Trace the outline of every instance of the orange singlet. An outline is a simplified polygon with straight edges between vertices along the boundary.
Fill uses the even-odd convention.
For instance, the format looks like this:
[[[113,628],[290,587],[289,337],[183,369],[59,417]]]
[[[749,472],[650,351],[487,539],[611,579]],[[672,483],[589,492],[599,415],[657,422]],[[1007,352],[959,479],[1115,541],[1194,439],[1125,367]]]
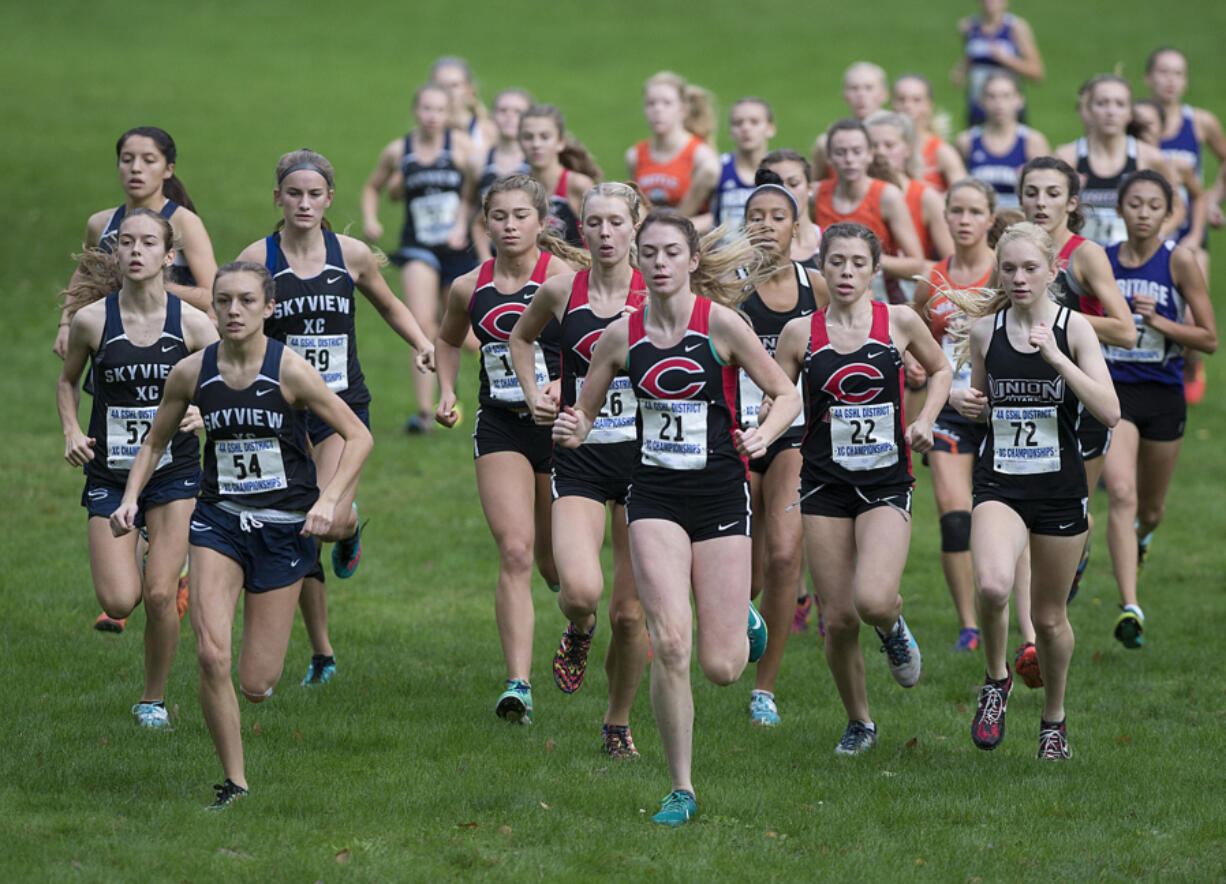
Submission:
[[[814,221],[824,231],[831,225],[841,222],[852,222],[861,224],[871,230],[880,240],[883,254],[894,255],[897,251],[897,247],[884,220],[881,209],[881,197],[886,182],[876,179],[871,180],[866,195],[852,212],[845,214],[836,212],[833,206],[833,195],[838,179],[824,179],[819,184],[814,204]]]
[[[938,262],[928,274],[928,284],[930,288],[930,294],[922,312],[927,320],[933,336],[938,342],[943,344],[948,324],[955,318],[962,316],[961,311],[945,295],[942,291],[957,287],[949,278],[949,268],[953,257],[947,257]],[[984,288],[988,283],[991,273],[991,269],[981,278],[965,288]]]
[[[636,145],[636,162],[634,179],[654,206],[676,207],[690,189],[693,166],[693,156],[696,150],[704,141],[697,136],[691,136],[689,142],[672,158],[665,162],[657,162],[651,158],[649,140],[643,140]]]
[[[904,195],[911,219],[921,247],[921,252],[925,258],[932,259],[938,257],[933,253],[930,235],[924,220],[922,202],[924,193],[928,186],[925,182],[915,179],[910,179]]]
[[[949,183],[940,169],[937,160],[937,153],[943,142],[941,138],[934,134],[929,137],[921,150],[922,168],[921,179],[927,184],[933,187],[941,193],[948,191]]]

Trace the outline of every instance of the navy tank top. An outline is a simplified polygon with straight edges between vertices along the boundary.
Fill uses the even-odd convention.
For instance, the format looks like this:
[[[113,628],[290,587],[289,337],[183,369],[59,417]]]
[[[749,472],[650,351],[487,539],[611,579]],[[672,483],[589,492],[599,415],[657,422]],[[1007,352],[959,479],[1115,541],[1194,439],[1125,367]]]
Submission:
[[[405,221],[401,238],[401,248],[435,248],[444,247],[456,220],[460,206],[463,176],[451,152],[451,130],[445,133],[443,146],[431,164],[423,164],[418,159],[413,146],[412,132],[404,136],[404,152],[400,168],[403,178],[405,209]]]
[[[1132,315],[1137,331],[1136,345],[1132,350],[1105,345],[1103,349],[1113,381],[1117,383],[1135,383],[1152,382],[1181,387],[1184,379],[1182,347],[1142,321],[1141,315]],[[1135,295],[1142,294],[1154,298],[1158,315],[1177,323],[1183,322],[1185,304],[1173,278],[1170,266],[1174,245],[1165,241],[1145,263],[1138,267],[1126,267],[1119,260],[1120,243],[1106,249],[1116,281],[1131,308]]]
[[[1024,124],[1019,124],[1016,138],[1011,147],[1003,154],[992,154],[983,140],[982,127],[976,126],[971,129],[971,148],[967,166],[969,175],[992,186],[997,195],[997,208],[1015,208],[1019,205],[1018,182],[1019,169],[1026,163],[1025,142],[1028,130]]]
[[[113,252],[118,235],[119,227],[126,215],[126,205],[120,205],[112,213],[99,239],[98,248],[108,252]],[[185,257],[181,250],[177,250],[167,278],[172,284],[195,287],[197,283]],[[167,199],[159,211],[160,215],[168,221],[181,206],[177,202]]]
[[[737,172],[734,152],[728,152],[720,155],[720,178],[710,198],[710,208],[717,226],[727,223],[737,227],[743,224],[745,212],[745,204],[755,188],[752,181],[748,184],[741,180]]]

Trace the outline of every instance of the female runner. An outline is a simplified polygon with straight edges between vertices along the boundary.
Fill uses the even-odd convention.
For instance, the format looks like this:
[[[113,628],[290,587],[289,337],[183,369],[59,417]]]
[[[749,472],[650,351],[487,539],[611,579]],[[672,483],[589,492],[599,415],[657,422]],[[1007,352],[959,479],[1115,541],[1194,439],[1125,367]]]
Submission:
[[[934,261],[948,257],[953,251],[953,243],[944,216],[944,201],[941,193],[919,178],[920,171],[917,159],[914,126],[909,117],[892,111],[878,111],[865,120],[874,156],[869,175],[892,183],[902,191],[915,232],[919,239],[921,252],[926,259]],[[903,289],[915,289],[912,284]]]
[[[825,623],[825,653],[849,722],[835,749],[838,754],[855,755],[876,745],[878,732],[869,713],[863,660],[858,639],[861,621],[874,625],[893,676],[903,688],[915,685],[921,673],[921,653],[903,618],[899,586],[910,540],[911,452],[924,453],[933,447],[933,423],[949,391],[952,373],[940,347],[911,307],[891,306],[872,300],[869,284],[883,257],[877,237],[863,225],[840,223],[824,230],[820,260],[831,303],[827,308],[789,322],[780,336],[775,358],[793,383],[804,374],[807,392],[807,429],[802,443],[801,504],[808,561]],[[929,375],[929,395],[915,422],[905,428],[902,412],[902,352],[911,352]],[[839,142],[835,136],[834,157],[838,163]]]
[[[810,269],[818,269],[816,260],[821,238],[821,228],[812,221],[809,211],[812,178],[810,162],[798,152],[790,149],[778,149],[765,154],[759,166],[759,172],[755,174],[755,185],[766,183],[768,179],[759,180],[757,176],[765,169],[777,176],[802,209],[792,241],[790,256],[795,261]]]
[[[455,387],[460,367],[460,349],[470,328],[481,342],[480,402],[473,433],[477,488],[488,524],[499,551],[499,573],[495,595],[495,613],[507,671],[506,688],[496,701],[495,714],[511,722],[530,723],[532,711],[530,674],[534,613],[530,587],[533,559],[547,584],[557,592],[558,580],[551,542],[549,478],[552,448],[549,428],[536,425],[510,360],[509,340],[512,329],[539,287],[549,278],[574,271],[558,254],[573,255],[578,264],[587,258],[546,233],[547,197],[541,184],[526,174],[496,180],[487,193],[483,209],[497,256],[456,280],[450,290],[436,348],[440,393],[435,419],[448,429],[458,422]],[[534,372],[539,386],[556,399],[560,369],[560,327],[550,322],[534,347]]]
[[[951,182],[958,181],[966,176],[966,170],[959,152],[934,131],[934,103],[931,83],[920,74],[908,73],[896,79],[892,91],[892,110],[910,117],[915,127],[915,136],[921,167],[921,180],[943,194],[947,191]],[[943,122],[947,124],[947,115],[942,114]]]
[[[315,564],[315,537],[329,535],[349,513],[339,508],[341,497],[354,484],[372,445],[370,434],[350,408],[327,385],[315,367],[263,333],[263,324],[273,315],[274,282],[262,264],[234,262],[221,267],[215,278],[213,307],[222,341],[181,360],[167,377],[163,398],[144,442],[132,463],[122,501],[109,520],[113,534],[120,538],[135,528],[140,496],[191,403],[199,407],[207,434],[200,496],[191,515],[191,611],[200,669],[200,703],[223,769],[224,780],[210,809],[220,810],[247,793],[238,704],[232,680],[231,638],[236,605],[243,595],[243,640],[238,663],[239,688],[255,704],[270,697],[282,671],[302,578]],[[295,412],[307,408],[346,440],[333,481],[321,492],[316,485],[313,465],[306,451],[306,421]]]
[[[644,270],[649,298],[644,308],[612,323],[597,343],[578,403],[561,411],[553,426],[556,444],[574,449],[588,437],[617,373],[625,367],[635,391],[641,425],[641,452],[627,501],[631,554],[636,582],[652,639],[651,695],[673,786],[653,820],[660,825],[679,826],[697,813],[691,773],[694,710],[690,679],[692,631],[691,585],[696,608],[698,657],[705,675],[718,685],[731,684],[766,645],[766,630],[749,601],[751,561],[750,506],[744,457],[760,457],[800,410],[799,394],[773,363],[748,325],[729,306],[745,295],[736,269],[750,265],[750,284],[757,282],[764,257],[745,236],[715,231],[702,244],[692,223],[678,214],[653,212],[644,220],[637,237],[640,270]],[[759,428],[737,429],[732,395],[737,365],[745,368],[756,384],[775,400],[775,408]],[[749,609],[749,641],[743,618]]]
[[[237,260],[264,264],[275,280],[275,306],[264,332],[303,357],[320,371],[329,389],[338,394],[368,428],[370,396],[358,358],[355,319],[356,309],[355,288],[367,297],[387,323],[418,352],[416,364],[422,372],[433,369],[433,346],[409,311],[390,290],[369,247],[357,239],[333,233],[324,216],[334,197],[334,168],[325,157],[307,148],[285,154],[277,161],[274,202],[285,214],[278,230],[244,249]],[[337,669],[328,633],[326,590],[323,567],[318,565],[305,577],[299,601],[314,653],[302,685],[327,684]],[[362,553],[355,485],[346,488],[341,498],[342,508],[329,533],[318,535],[319,542],[333,542],[332,566],[337,578],[349,578],[356,570]],[[345,442],[325,421],[308,411],[307,432],[320,488],[328,487],[336,473]]]
[[[882,109],[889,99],[888,79],[885,70],[873,62],[854,62],[844,71],[842,97],[853,119],[862,122],[870,115]],[[812,165],[814,180],[822,180],[834,177],[837,170],[830,164],[829,130],[819,135],[815,141],[812,153]]]
[[[720,155],[720,177],[710,199],[710,219],[705,219],[711,228],[727,224],[740,226],[744,219],[746,200],[755,188],[754,176],[767,152],[769,140],[776,134],[773,112],[765,100],[755,97],[745,97],[734,103],[729,113],[729,132],[735,145],[735,150]]]
[[[1032,613],[1045,692],[1040,726],[1038,758],[1053,760],[1070,758],[1065,725],[1064,694],[1074,641],[1067,614],[1067,594],[1088,529],[1086,517],[1086,479],[1076,435],[1077,418],[1084,407],[1109,427],[1119,420],[1119,407],[1094,330],[1082,316],[1054,302],[1046,292],[1058,273],[1057,253],[1050,237],[1036,224],[1024,222],[1007,229],[996,246],[996,275],[1002,291],[951,291],[946,295],[973,321],[958,360],[971,359],[971,385],[955,392],[952,400],[963,417],[986,422],[986,435],[975,464],[972,540],[977,606],[987,671],[970,731],[976,747],[993,750],[1003,738],[1006,706],[1013,678],[1006,661],[1007,607],[1019,558],[1030,543]]]
[[[1141,647],[1144,618],[1137,596],[1137,577],[1155,530],[1163,517],[1165,496],[1173,474],[1186,420],[1181,349],[1186,348],[1212,354],[1218,345],[1214,312],[1193,250],[1164,241],[1160,232],[1173,207],[1173,190],[1168,182],[1152,171],[1139,171],[1129,176],[1120,188],[1119,209],[1128,230],[1128,239],[1107,249],[1112,269],[1134,315],[1137,328],[1135,346],[1128,349],[1110,347],[1104,350],[1123,414],[1106,459],[1105,479],[1109,502],[1108,539],[1123,610],[1116,622],[1114,636],[1127,648]],[[1184,320],[1185,307],[1191,315],[1191,323]]]
[[[748,461],[752,511],[760,516],[753,537],[752,597],[759,598],[769,638],[765,653],[759,661],[749,706],[751,723],[771,727],[781,723],[773,691],[796,609],[797,587],[802,584],[803,540],[800,514],[787,506],[800,481],[800,446],[804,428],[803,414],[799,414],[762,456]],[[794,196],[777,180],[756,187],[745,205],[745,226],[754,238],[770,249],[772,271],[741,304],[741,313],[748,317],[765,350],[774,356],[779,335],[790,319],[809,315],[828,304],[829,298],[823,277],[790,259],[792,239],[801,215]],[[763,392],[743,370],[738,377],[738,422],[741,427],[757,427]]]
[[[65,458],[71,466],[85,468],[86,482],[81,501],[87,510],[91,569],[97,597],[105,616],[121,623],[143,599],[146,610],[144,691],[132,711],[141,727],[169,728],[164,693],[179,634],[176,588],[187,551],[188,522],[200,479],[195,428],[200,426],[198,412],[184,419],[155,465],[156,477],[140,497],[134,519],[148,534],[148,554],[142,575],[136,535],[120,539],[111,536],[107,520],[119,504],[126,475],[154,416],[167,374],[178,360],[218,339],[209,317],[166,291],[166,276],[175,259],[173,227],[158,212],[142,207],[133,208],[117,226],[111,245],[113,255],[100,256],[110,268],[104,279],[79,273],[69,290],[65,313],[72,317],[65,360],[57,388],[57,402],[65,437]],[[88,362],[95,378],[88,437],[78,424],[79,381]]]
[[[546,222],[548,232],[577,249],[582,249],[584,245],[579,228],[580,209],[583,197],[602,173],[582,144],[567,134],[563,114],[554,105],[534,105],[521,115],[519,130],[519,141],[531,174],[549,194],[549,215]]]
[[[1080,204],[1093,210],[1086,227],[1086,237],[1104,246],[1125,239],[1126,232],[1116,210],[1119,185],[1128,174],[1139,169],[1153,169],[1169,180],[1173,177],[1159,149],[1137,141],[1126,133],[1131,111],[1132,91],[1128,81],[1116,75],[1101,75],[1093,78],[1083,87],[1085,136],[1057,148],[1054,155],[1076,169],[1083,181]],[[1181,203],[1166,226],[1165,233],[1174,234],[1185,216]]]
[[[827,135],[831,158],[837,177],[820,181],[814,202],[814,221],[824,229],[836,223],[847,221],[863,224],[872,231],[882,247],[880,259],[882,284],[874,286],[874,298],[899,303],[905,299],[896,279],[909,279],[924,272],[926,265],[920,243],[903,193],[896,185],[869,177],[868,170],[872,159],[871,140],[865,124],[855,120],[842,120],[832,125]]]
[[[1132,105],[1132,118],[1126,131],[1141,142],[1162,148],[1181,196],[1187,208],[1188,217],[1174,238],[1177,243],[1191,249],[1195,253],[1203,275],[1207,280],[1208,254],[1204,247],[1208,207],[1200,170],[1190,159],[1190,152],[1162,147],[1162,134],[1166,125],[1166,110],[1164,105],[1155,99],[1136,99]]]
[[[364,236],[369,241],[378,241],[384,232],[377,215],[380,191],[386,186],[392,199],[405,199],[405,220],[399,247],[390,257],[400,267],[405,302],[425,334],[432,339],[435,335],[444,292],[454,279],[471,270],[477,261],[469,239],[469,221],[463,195],[470,186],[478,154],[469,137],[448,127],[451,100],[447,89],[433,82],[418,88],[412,103],[417,127],[402,138],[386,145],[361,193]],[[430,412],[436,384],[431,375],[413,372],[412,379],[417,410],[404,425],[408,433],[430,432]]]
[[[583,682],[603,586],[600,552],[605,534],[605,506],[612,503],[613,586],[608,615],[612,635],[605,663],[610,698],[602,727],[603,751],[619,759],[638,757],[628,723],[630,708],[647,663],[648,641],[631,567],[625,515],[626,494],[638,448],[636,432],[637,402],[627,374],[617,373],[586,443],[576,451],[558,446],[553,453],[552,545],[568,552],[556,561],[561,588],[557,602],[568,622],[553,662],[554,681],[563,692],[574,693]],[[597,185],[584,195],[581,210],[583,231],[591,256],[591,269],[552,277],[539,288],[512,331],[510,341],[513,364],[536,423],[551,426],[559,409],[558,399],[538,385],[533,371],[535,342],[555,320],[561,327],[561,406],[574,406],[582,389],[594,345],[609,323],[641,306],[646,293],[642,276],[628,261],[641,211],[641,199],[633,187],[615,181]]]
[[[1037,83],[1044,79],[1044,67],[1032,29],[1025,20],[1008,12],[1008,0],[982,0],[983,15],[961,19],[957,26],[964,42],[964,55],[951,73],[951,79],[955,85],[967,87],[968,125],[982,124],[986,119],[985,109],[982,105],[982,90],[987,77],[993,73],[1003,71]],[[1019,119],[1024,119],[1024,107],[1019,109]]]
[[[625,158],[630,179],[634,180],[653,205],[671,207],[684,216],[693,217],[701,212],[719,179],[720,165],[718,154],[706,141],[715,125],[711,93],[690,84],[676,74],[665,71],[649,77],[644,87],[644,113],[652,135],[626,150]]]
[[[510,175],[527,173],[529,168],[519,143],[519,123],[522,113],[534,104],[531,94],[525,90],[517,88],[508,88],[498,93],[493,102],[493,117],[498,130],[498,139],[495,145],[489,149],[477,183],[475,201],[468,209],[472,219],[470,233],[478,261],[483,262],[493,257],[480,206],[486,192],[496,179]]]
[[[1035,158],[1023,167],[1019,177],[1022,207],[1027,219],[1044,228],[1057,250],[1058,273],[1051,290],[1059,303],[1085,315],[1102,344],[1123,347],[1131,347],[1137,335],[1128,308],[1111,272],[1110,264],[1101,246],[1078,235],[1085,221],[1080,209],[1080,176],[1066,163],[1051,156]],[[1090,414],[1083,413],[1078,421],[1077,432],[1081,455],[1086,467],[1088,496],[1092,497],[1103,471],[1104,458],[1111,440],[1111,431]],[[1025,643],[1018,650],[1015,666],[1029,687],[1037,687],[1037,652]],[[1070,592],[1070,599],[1075,595],[1088,564],[1094,520],[1087,510],[1090,531]]]
[[[1021,92],[1013,75],[1003,71],[988,75],[984,83],[981,98],[985,116],[983,123],[961,133],[956,138],[957,149],[965,157],[970,176],[991,185],[996,192],[997,204],[1002,208],[1019,207],[1018,172],[1025,163],[1033,158],[1050,154],[1050,146],[1042,133],[1018,122],[1018,114],[1023,101]]]
[[[488,147],[496,143],[499,137],[498,127],[479,99],[470,66],[465,59],[454,56],[444,56],[435,61],[431,67],[429,81],[443,86],[448,92],[451,105],[447,126],[466,134],[471,141],[478,155]]]

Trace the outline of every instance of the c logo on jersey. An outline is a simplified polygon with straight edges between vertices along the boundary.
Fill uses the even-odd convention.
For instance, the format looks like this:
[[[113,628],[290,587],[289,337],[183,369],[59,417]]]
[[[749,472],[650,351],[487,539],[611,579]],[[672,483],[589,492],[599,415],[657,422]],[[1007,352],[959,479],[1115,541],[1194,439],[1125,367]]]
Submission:
[[[603,328],[594,330],[590,332],[574,344],[573,351],[583,358],[585,362],[590,364],[594,347],[604,330]]]
[[[683,399],[692,397],[705,387],[705,371],[701,365],[692,359],[674,356],[663,359],[651,367],[639,382],[639,386],[653,397],[659,399]],[[694,380],[684,386],[675,386],[697,375],[699,380]]]
[[[507,303],[498,306],[486,313],[477,325],[493,338],[504,341],[508,340],[515,324],[526,308],[524,303]]]
[[[854,363],[843,367],[829,377],[822,387],[824,391],[840,402],[855,405],[871,402],[884,388],[884,374],[873,365],[862,363]]]

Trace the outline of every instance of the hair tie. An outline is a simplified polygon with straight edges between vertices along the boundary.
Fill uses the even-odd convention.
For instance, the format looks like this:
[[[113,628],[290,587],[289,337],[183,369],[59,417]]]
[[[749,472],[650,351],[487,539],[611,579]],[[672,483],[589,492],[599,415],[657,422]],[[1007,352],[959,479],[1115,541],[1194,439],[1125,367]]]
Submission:
[[[294,172],[302,170],[309,170],[317,172],[325,181],[332,188],[332,182],[330,177],[320,166],[309,161],[293,164],[278,176],[277,181],[278,187],[288,175]]]
[[[800,214],[800,209],[797,201],[793,194],[783,186],[776,183],[773,182],[760,185],[754,189],[746,200],[745,205],[747,206],[758,194],[769,191],[776,191],[786,196],[794,209],[794,216],[799,220]]]

